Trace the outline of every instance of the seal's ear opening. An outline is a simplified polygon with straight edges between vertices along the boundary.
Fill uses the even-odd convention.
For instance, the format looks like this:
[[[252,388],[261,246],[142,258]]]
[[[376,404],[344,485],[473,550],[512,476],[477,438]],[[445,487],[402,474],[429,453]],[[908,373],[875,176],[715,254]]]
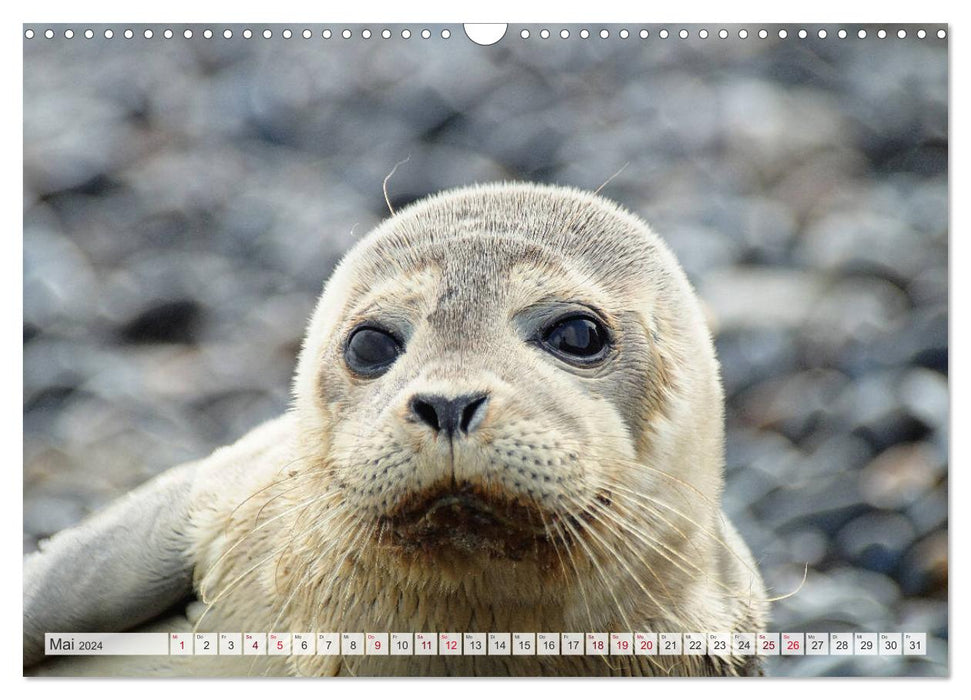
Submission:
[[[163,613],[192,593],[192,564],[190,560],[187,532],[192,485],[198,463],[191,463],[164,473],[74,528],[63,531],[41,545],[41,550],[25,557],[23,573],[24,596],[23,667],[28,668],[44,660],[45,632],[110,632],[130,629]]]

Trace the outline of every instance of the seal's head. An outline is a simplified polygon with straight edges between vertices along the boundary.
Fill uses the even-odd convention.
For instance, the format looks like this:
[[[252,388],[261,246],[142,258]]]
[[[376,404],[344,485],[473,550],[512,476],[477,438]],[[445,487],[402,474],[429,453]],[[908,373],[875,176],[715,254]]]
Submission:
[[[572,189],[506,183],[451,191],[422,201],[388,219],[348,253],[328,283],[311,322],[294,383],[303,469],[319,477],[316,500],[300,516],[301,557],[327,557],[319,577],[335,582],[354,572],[334,573],[334,562],[386,573],[385,585],[466,596],[474,603],[587,607],[600,623],[623,616],[630,600],[657,620],[674,614],[684,591],[699,580],[706,558],[725,545],[714,536],[722,478],[723,400],[711,340],[694,294],[673,255],[642,221],[600,197]]]

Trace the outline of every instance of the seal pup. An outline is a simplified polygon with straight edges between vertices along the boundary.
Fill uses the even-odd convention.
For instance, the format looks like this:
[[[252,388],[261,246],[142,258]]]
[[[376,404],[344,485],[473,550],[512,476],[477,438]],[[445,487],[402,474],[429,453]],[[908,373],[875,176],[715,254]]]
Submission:
[[[500,183],[455,190],[427,198],[395,214],[362,239],[341,261],[326,286],[310,321],[294,381],[292,409],[208,458],[170,470],[79,526],[58,535],[25,561],[24,664],[43,659],[43,632],[126,630],[142,625],[164,630],[292,632],[757,632],[764,629],[767,599],[752,556],[720,508],[723,479],[723,397],[713,345],[696,296],[672,253],[643,221],[599,196],[564,187]],[[53,673],[397,675],[740,675],[760,672],[756,659],[725,652],[699,656],[456,656],[126,657],[112,665],[103,657],[48,664]]]

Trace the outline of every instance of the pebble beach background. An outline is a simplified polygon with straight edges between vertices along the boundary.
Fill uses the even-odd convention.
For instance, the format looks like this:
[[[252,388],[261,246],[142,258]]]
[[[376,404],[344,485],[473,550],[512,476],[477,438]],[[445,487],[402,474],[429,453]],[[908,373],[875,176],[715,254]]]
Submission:
[[[777,26],[747,26],[748,38],[716,36],[721,26],[688,26],[689,38],[660,37],[658,26],[588,26],[590,38],[579,37],[580,26],[511,26],[500,44],[481,48],[467,39],[459,26],[391,25],[391,39],[380,37],[385,25],[353,26],[351,40],[317,25],[272,26],[272,39],[242,37],[243,26],[196,26],[179,26],[133,25],[135,36],[104,38],[105,25],[54,26],[56,37],[24,39],[24,553],[169,466],[207,454],[284,410],[303,328],[322,285],[342,253],[387,214],[381,182],[400,160],[388,190],[395,209],[444,188],[499,179],[550,182],[595,189],[620,170],[602,192],[642,216],[673,248],[709,310],[727,397],[727,512],[753,551],[775,596],[772,631],[927,631],[927,657],[770,657],[771,676],[948,674],[948,41],[937,37],[938,26],[883,26],[824,27],[827,38]]]

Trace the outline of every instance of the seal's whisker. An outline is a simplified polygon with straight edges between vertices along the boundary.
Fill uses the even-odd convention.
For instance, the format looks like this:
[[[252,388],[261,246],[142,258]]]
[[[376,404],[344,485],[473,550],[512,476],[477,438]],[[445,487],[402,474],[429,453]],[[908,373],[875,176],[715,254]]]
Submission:
[[[395,163],[390,172],[385,177],[382,183],[382,190],[386,204],[391,215],[394,216],[395,212],[391,204],[388,192],[388,183],[398,169],[398,167],[406,163],[410,160],[410,155],[404,159]]]
[[[308,565],[305,569],[303,575],[295,582],[288,582],[291,592],[281,607],[273,624],[274,628],[282,620],[286,612],[294,600],[303,599],[304,589],[307,585],[314,577],[317,572],[313,567]],[[326,556],[332,548],[339,546],[338,540],[332,540],[328,548],[324,549],[319,556]],[[280,558],[281,562],[286,554],[285,550]],[[351,514],[343,513],[348,518],[353,517]],[[290,548],[291,544],[288,543],[287,547]],[[341,522],[335,524],[340,526]]]
[[[331,499],[335,494],[327,493],[321,495],[308,506],[299,512],[291,525],[289,536],[283,547],[281,547],[274,578],[279,579],[280,566],[288,552],[292,552],[294,543],[299,535],[309,535],[316,531],[322,531],[327,528],[333,529],[334,522],[343,516],[349,514],[346,509],[336,507],[328,513],[319,516],[313,527],[301,530],[297,527],[302,519],[309,516],[313,506]],[[339,506],[340,502],[338,498],[338,503],[333,505]]]
[[[239,510],[253,499],[266,491],[275,487],[289,480],[304,477],[309,473],[306,471],[289,471],[287,475],[277,480],[272,481],[264,486],[250,493],[237,504],[230,512],[229,517],[233,517]],[[295,464],[306,461],[310,461],[310,458],[306,456],[298,456],[285,463],[273,473],[279,474],[286,470],[290,470]]]
[[[605,461],[617,466],[616,474],[611,475],[618,479],[624,474],[636,474],[640,471],[647,471],[654,475],[662,477],[676,486],[681,487],[691,492],[693,496],[699,498],[708,505],[721,507],[719,503],[693,484],[678,477],[665,470],[646,463],[608,456]],[[686,495],[681,493],[682,497],[686,499]]]
[[[584,606],[587,617],[589,629],[597,629],[596,623],[593,616],[587,591],[584,584],[584,580],[580,572],[570,547],[566,545],[565,550],[572,567],[580,594],[581,600]],[[564,531],[560,527],[561,522],[566,527],[566,522],[551,521],[552,526],[566,539]]]
[[[239,585],[242,581],[263,569],[264,565],[275,559],[279,562],[280,552],[280,547],[277,547],[267,556],[257,561],[257,563],[244,571],[222,587],[218,593],[210,600],[206,600],[205,588],[200,588],[204,602],[209,602],[206,610],[200,617],[196,624],[195,629],[198,630],[201,624],[202,620],[212,607]]]
[[[667,609],[641,581],[639,575],[632,570],[623,557],[618,555],[618,547],[626,548],[647,570],[656,583],[662,588],[665,597],[683,615],[678,597],[672,594],[665,581],[651,565],[639,550],[635,549],[627,539],[616,532],[610,525],[622,525],[620,521],[607,505],[594,501],[588,507],[585,512],[604,526],[610,535],[615,535],[609,542],[606,536],[602,537],[597,533],[596,528],[587,528],[591,535],[602,540],[604,548],[627,573],[636,586],[654,603],[659,612],[665,613]],[[628,528],[623,528],[621,532],[630,532]],[[658,550],[648,543],[653,552]]]
[[[545,538],[551,545],[556,555],[560,565],[560,570],[563,575],[567,575],[567,571],[565,565],[559,546],[557,545],[558,533],[554,533],[551,529],[550,524],[547,520],[542,509],[536,503],[534,498],[533,502],[541,519]]]
[[[667,529],[676,533],[686,542],[693,544],[692,539],[685,532],[653,506],[657,498],[638,492],[632,491],[611,480],[600,478],[597,482],[601,488],[614,494],[612,505],[616,508],[631,516],[637,515],[638,511],[628,501],[634,500],[631,495],[637,495],[638,504],[642,509],[646,504],[651,515],[661,521]],[[639,536],[642,540],[647,539],[655,546],[662,548],[685,563],[699,571],[703,570],[698,565],[676,550],[645,532],[646,528],[636,529],[629,523],[620,518],[616,518],[609,509],[605,509],[610,513],[616,524]],[[696,555],[702,555],[696,550]],[[636,518],[630,518],[636,522]]]
[[[274,551],[268,555],[260,559],[254,564],[236,577],[227,585],[214,597],[210,600],[206,600],[206,596],[204,592],[200,590],[203,601],[207,603],[207,607],[200,616],[194,626],[193,633],[197,632],[200,628],[203,618],[212,610],[213,606],[217,603],[243,580],[257,571],[265,564],[276,556],[276,552]]]
[[[713,532],[706,526],[690,517],[675,507],[655,497],[625,487],[618,483],[611,483],[610,488],[624,489],[630,498],[638,500],[640,504],[650,507],[660,507],[685,520],[696,527],[700,533],[704,534],[731,554],[751,573],[758,576],[758,572],[736,552],[734,548],[719,535]],[[685,535],[686,540],[690,542],[690,538]]]
[[[639,576],[632,571],[623,557],[617,556],[616,549],[612,549],[607,540],[603,540],[605,551],[610,552],[614,555],[614,559],[628,574],[635,583],[656,606],[661,612],[666,609],[655,597],[653,593],[641,582]],[[614,538],[618,541],[613,546],[626,546],[642,563],[656,582],[661,586],[668,600],[677,607],[679,601],[670,591],[664,581],[639,553],[629,545],[625,538]],[[596,514],[608,511],[607,507],[594,502],[587,511],[590,515],[608,528],[614,522],[611,518],[607,523]],[[588,528],[591,535],[600,539],[595,528]]]
[[[633,509],[629,508],[618,499],[612,505],[619,513],[607,507],[602,507],[602,512],[611,519],[611,523],[625,533],[632,535],[643,544],[649,547],[666,561],[684,573],[694,576],[704,573],[703,569],[683,554],[657,538],[652,536],[642,527],[636,527],[624,519],[621,514],[630,516],[634,513]]]
[[[615,609],[626,629],[634,629],[634,625],[630,621],[624,608],[618,598],[607,574],[598,558],[589,547],[586,538],[577,533],[576,541],[587,553],[589,561],[613,601]],[[615,670],[615,666],[611,663],[606,653],[600,656],[608,667]],[[583,528],[582,521],[574,520],[578,527]],[[567,527],[573,529],[567,521],[563,521]],[[586,528],[586,532],[590,532],[590,528]],[[593,629],[601,629],[599,626]],[[614,622],[612,619],[607,622]]]
[[[260,527],[260,520],[263,516],[263,511],[275,501],[299,489],[304,488],[303,484],[298,484],[286,489],[280,491],[271,497],[260,506],[253,519],[254,521],[254,529]]]
[[[208,580],[214,573],[217,567],[230,556],[230,554],[253,535],[263,529],[268,527],[276,521],[299,509],[307,506],[313,503],[317,497],[313,497],[295,505],[258,525],[250,529],[225,550],[207,569],[206,573],[200,577],[200,592],[204,592],[208,585]]]

